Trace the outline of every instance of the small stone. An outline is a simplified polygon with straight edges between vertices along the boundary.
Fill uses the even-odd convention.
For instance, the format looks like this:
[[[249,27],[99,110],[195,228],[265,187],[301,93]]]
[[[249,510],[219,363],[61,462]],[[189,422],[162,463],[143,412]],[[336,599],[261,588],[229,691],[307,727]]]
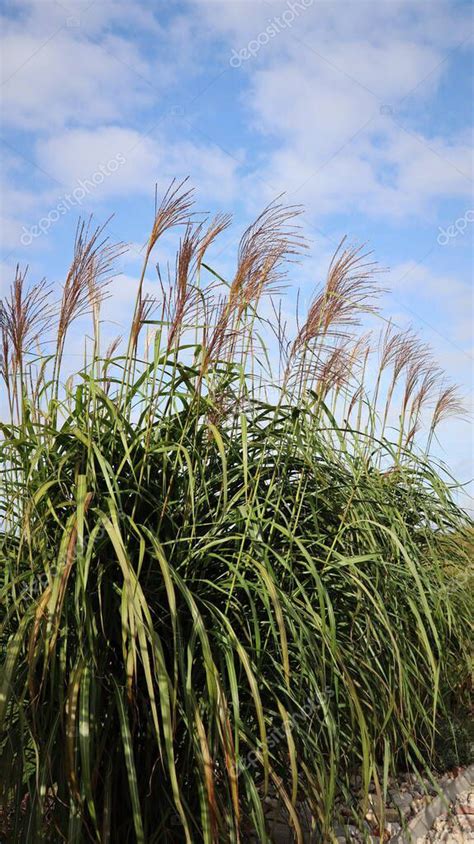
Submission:
[[[463,815],[474,815],[474,805],[462,804],[457,806],[456,806],[455,810],[456,814]]]
[[[412,799],[411,794],[407,792],[406,793],[400,792],[396,792],[391,795],[392,802],[395,806],[399,808],[402,814],[408,814],[410,810]]]

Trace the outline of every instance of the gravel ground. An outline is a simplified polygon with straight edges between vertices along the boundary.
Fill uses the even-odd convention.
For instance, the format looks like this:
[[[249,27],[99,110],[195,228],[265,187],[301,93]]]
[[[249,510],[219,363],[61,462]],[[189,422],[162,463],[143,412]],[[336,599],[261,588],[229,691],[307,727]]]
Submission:
[[[461,793],[445,812],[436,819],[430,831],[425,837],[418,839],[417,844],[438,844],[438,842],[445,842],[445,844],[467,844],[467,842],[474,842],[474,791],[466,791]]]
[[[370,794],[370,806],[362,828],[355,826],[351,810],[343,806],[341,813],[345,818],[345,823],[336,830],[338,844],[357,844],[401,842],[415,844],[469,844],[474,844],[474,790],[468,790],[460,794],[456,800],[437,816],[429,833],[423,837],[411,838],[405,830],[409,823],[435,800],[440,790],[452,784],[459,774],[463,774],[463,769],[456,768],[438,779],[439,788],[435,788],[429,781],[421,781],[409,774],[389,782],[383,831],[379,829],[376,793]],[[295,840],[278,800],[267,798],[266,812],[272,830],[271,835],[274,844],[291,844]],[[307,828],[304,841],[313,844],[315,840]],[[354,781],[354,792],[357,792],[360,782]],[[436,802],[432,809],[437,812]],[[300,817],[304,814],[299,806]],[[249,841],[257,840],[250,836]]]
[[[410,774],[396,782],[392,781],[385,811],[385,824],[383,832],[383,840],[388,844],[392,841],[409,840],[408,836],[402,831],[406,825],[433,801],[438,792],[429,781],[420,782]],[[413,844],[463,844],[474,843],[474,790],[465,790],[435,819],[432,827],[426,836],[413,839]],[[376,815],[376,802],[373,797],[374,808],[366,814],[367,829],[363,832],[349,825],[338,838],[338,842],[354,841],[361,844],[368,841],[379,842],[380,838]],[[444,787],[454,780],[463,770],[455,769],[439,779],[440,788]]]

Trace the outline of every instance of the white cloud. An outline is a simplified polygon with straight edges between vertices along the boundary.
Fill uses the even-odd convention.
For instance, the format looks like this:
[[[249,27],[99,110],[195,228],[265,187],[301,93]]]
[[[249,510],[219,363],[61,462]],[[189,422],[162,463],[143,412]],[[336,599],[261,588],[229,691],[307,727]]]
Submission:
[[[423,318],[432,324],[433,342],[443,350],[442,357],[444,363],[451,348],[451,355],[455,354],[456,367],[450,366],[451,371],[465,372],[469,383],[469,369],[472,374],[474,345],[474,291],[471,284],[451,274],[438,274],[425,265],[411,260],[392,267],[388,282],[395,296],[410,303],[410,307],[415,313],[419,312],[421,324],[430,332],[430,327],[423,323]]]
[[[147,87],[134,72],[118,62],[98,45],[78,36],[73,37],[71,31],[59,31],[46,42],[41,38],[25,33],[7,33],[3,40],[2,104],[5,124],[26,129],[35,129],[48,132],[71,122],[93,125],[99,121],[111,121],[150,99]]]
[[[55,223],[70,211],[75,217],[94,212],[98,204],[103,209],[108,202],[107,213],[115,211],[119,202],[125,198],[131,204],[145,195],[151,203],[156,183],[160,194],[164,192],[174,178],[180,180],[190,176],[201,208],[211,205],[230,206],[239,194],[239,162],[215,145],[183,140],[170,144],[164,136],[141,135],[138,131],[117,126],[104,126],[99,128],[66,130],[38,140],[36,147],[36,161],[39,167],[51,176],[47,186],[25,187],[25,176],[29,167],[18,157],[10,156],[12,168],[3,172],[2,204],[0,211],[2,222],[0,242],[3,249],[17,253],[25,246],[44,247],[45,238],[39,236],[47,231],[50,239]]]
[[[39,163],[69,189],[81,181],[90,179],[102,166],[106,167],[109,161],[119,156],[125,160],[90,196],[101,200],[113,196],[126,196],[143,193],[150,195],[156,182],[163,186],[175,177],[179,179],[191,175],[193,183],[198,186],[200,195],[213,198],[224,203],[232,199],[237,189],[237,172],[238,162],[213,144],[205,145],[183,140],[170,144],[164,138],[144,135],[133,129],[127,129],[116,126],[108,126],[91,130],[83,129],[68,130],[39,142],[37,150]]]
[[[445,138],[413,126],[404,110],[406,102],[426,104],[437,91],[439,82],[449,65],[450,51],[462,53],[467,28],[467,9],[443,1],[428,5],[423,2],[345,2],[338,0],[334,2],[314,2],[294,16],[293,23],[260,45],[255,58],[248,58],[237,71],[246,89],[239,97],[254,130],[262,135],[270,152],[256,174],[274,191],[292,191],[305,184],[298,193],[298,200],[308,204],[318,216],[334,212],[357,212],[397,219],[421,213],[433,215],[436,202],[450,196],[469,196],[470,157],[468,140],[462,133]],[[228,57],[258,38],[271,20],[289,7],[285,3],[194,2],[196,17],[204,17],[210,29],[228,42]]]
[[[415,41],[443,48],[454,47],[466,38],[470,21],[470,11],[467,5],[463,7],[459,3],[455,11],[450,0],[439,0],[428,5],[424,0],[382,0],[376,3],[371,0],[313,0],[304,10],[301,3],[291,25],[292,32],[318,32],[322,40],[356,41],[369,35],[373,41],[406,39],[407,33]],[[243,45],[243,39],[255,38],[271,19],[282,14],[288,6],[285,0],[266,0],[262,3],[251,0],[190,0],[189,5],[195,12],[196,21],[202,21],[204,26],[232,40],[232,46],[237,49]]]
[[[259,173],[264,180],[279,190],[293,191],[302,186],[298,199],[308,204],[318,214],[362,210],[367,214],[397,217],[433,210],[433,203],[447,197],[470,195],[471,160],[469,143],[464,134],[457,137],[443,138],[412,131],[407,119],[391,113],[368,91],[303,51],[296,56],[251,72],[246,103],[255,128],[276,141],[276,146]],[[404,69],[386,74],[385,51],[372,50],[369,43],[359,45],[357,52],[368,53],[366,81],[378,87],[383,102],[390,102],[394,94],[401,95],[420,78],[413,68],[429,67],[435,56],[421,46],[418,61],[414,59],[415,46],[399,43],[392,45],[389,56],[394,67]]]
[[[86,26],[88,32],[99,33],[114,24],[133,24],[134,33],[145,31],[154,35],[162,33],[163,29],[153,11],[141,3],[134,0],[107,0],[107,2],[91,2],[91,0],[38,0],[11,0],[10,7],[23,30],[25,27],[39,35],[49,35],[54,27],[64,26],[69,29],[78,29]]]

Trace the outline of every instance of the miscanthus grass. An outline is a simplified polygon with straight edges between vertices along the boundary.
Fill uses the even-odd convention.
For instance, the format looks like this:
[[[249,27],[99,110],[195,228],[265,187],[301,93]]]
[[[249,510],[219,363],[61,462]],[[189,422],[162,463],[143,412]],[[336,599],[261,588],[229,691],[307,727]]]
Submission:
[[[304,249],[295,208],[270,205],[242,237],[234,277],[224,281],[206,262],[206,251],[231,222],[227,215],[206,221],[192,215],[192,196],[185,185],[173,185],[156,209],[128,339],[101,351],[99,310],[123,247],[111,245],[101,230],[80,225],[59,304],[46,284],[29,285],[19,269],[1,309],[2,377],[0,548],[3,576],[0,637],[3,664],[0,689],[2,838],[16,842],[237,842],[269,840],[264,810],[266,795],[277,796],[300,843],[303,813],[309,809],[317,840],[332,841],[341,800],[357,822],[365,815],[369,790],[375,789],[379,834],[383,832],[383,805],[389,775],[401,767],[422,771],[435,762],[436,736],[468,681],[472,603],[469,587],[472,525],[451,495],[454,484],[436,465],[428,450],[445,416],[462,411],[456,394],[415,334],[388,327],[378,340],[360,333],[363,314],[377,309],[377,268],[368,255],[342,243],[293,338],[287,338],[278,309],[271,320],[280,359],[272,377],[263,342],[262,300],[281,285],[289,265]],[[156,303],[142,293],[146,273],[163,233],[180,226],[176,266]],[[94,345],[81,370],[66,378],[64,355],[73,322],[89,313]],[[355,775],[361,788],[350,790]]]

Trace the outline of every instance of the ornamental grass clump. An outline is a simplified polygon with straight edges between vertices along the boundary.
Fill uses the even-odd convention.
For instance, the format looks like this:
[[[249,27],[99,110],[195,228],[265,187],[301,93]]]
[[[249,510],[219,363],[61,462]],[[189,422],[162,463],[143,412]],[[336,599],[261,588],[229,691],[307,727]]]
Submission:
[[[365,314],[377,311],[378,271],[369,254],[342,243],[294,338],[288,338],[277,309],[272,321],[279,351],[278,378],[269,371],[275,352],[264,353],[261,302],[283,283],[290,264],[306,247],[297,224],[298,209],[272,204],[242,236],[234,277],[225,281],[206,262],[206,251],[230,224],[230,217],[196,218],[187,186],[173,184],[155,212],[128,338],[100,351],[100,309],[123,247],[110,244],[103,231],[80,224],[60,303],[44,283],[28,287],[19,269],[1,309],[2,385],[0,532],[3,669],[0,684],[1,838],[13,842],[225,842],[270,841],[266,797],[277,798],[299,843],[308,813],[319,841],[333,841],[342,803],[356,825],[367,813],[369,789],[376,794],[374,834],[383,835],[383,805],[389,777],[401,766],[423,772],[433,764],[437,736],[468,679],[472,601],[469,588],[471,524],[452,496],[452,483],[431,458],[428,448],[445,416],[461,410],[457,395],[413,334],[388,327],[380,341],[361,331]],[[176,268],[156,301],[142,293],[148,266],[164,232],[180,226]],[[93,341],[89,358],[75,375],[65,371],[64,359],[72,322],[87,311],[91,317]],[[380,367],[375,381],[367,375],[378,354]]]

